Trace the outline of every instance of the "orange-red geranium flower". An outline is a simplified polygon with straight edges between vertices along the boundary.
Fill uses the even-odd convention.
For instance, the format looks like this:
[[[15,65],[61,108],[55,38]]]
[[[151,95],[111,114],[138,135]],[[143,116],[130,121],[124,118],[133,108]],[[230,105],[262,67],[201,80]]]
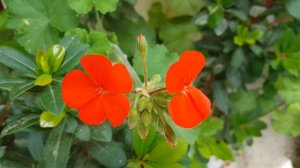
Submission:
[[[123,64],[112,64],[109,59],[101,55],[86,55],[80,61],[83,68],[85,69],[86,73],[79,70],[74,70],[68,73],[65,77],[62,84],[62,97],[65,103],[70,107],[78,109],[79,113],[79,117],[82,122],[89,125],[98,125],[102,123],[107,119],[114,126],[119,126],[126,118],[130,109],[130,103],[128,98],[124,95],[130,92],[132,87],[132,80],[126,68]]]
[[[205,58],[203,54],[199,52],[195,51],[187,51],[182,53],[178,61],[171,65],[171,66],[167,73],[166,80],[166,88],[168,92],[172,94],[176,94],[171,100],[168,107],[169,113],[174,122],[179,126],[186,128],[190,128],[194,127],[200,123],[204,120],[212,113],[210,108],[211,104],[209,99],[199,90],[191,85],[205,65]]]

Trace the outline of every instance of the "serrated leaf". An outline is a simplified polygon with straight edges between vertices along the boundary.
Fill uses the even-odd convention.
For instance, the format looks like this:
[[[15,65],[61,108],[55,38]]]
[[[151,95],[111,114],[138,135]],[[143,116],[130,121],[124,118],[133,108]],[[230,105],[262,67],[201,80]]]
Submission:
[[[300,135],[300,129],[299,125],[300,119],[300,103],[293,103],[295,104],[290,104],[286,110],[277,110],[272,116],[272,125],[275,131],[285,134],[289,136],[296,137]]]
[[[112,142],[108,143],[94,143],[89,146],[89,151],[92,157],[93,157],[101,164],[107,167],[113,167],[111,168],[118,167],[122,167],[126,165],[127,159],[125,153],[120,144],[119,144],[115,142]]]
[[[300,102],[300,80],[295,78],[291,78],[282,76],[280,76],[277,80],[275,84],[276,89],[277,87],[278,92],[282,99],[288,103]]]
[[[50,134],[48,136],[45,146],[43,154],[43,159],[40,166],[44,168],[63,168],[67,166],[67,164],[69,157],[71,147],[72,143],[72,136],[69,134],[64,133],[64,129],[66,124],[65,120],[58,125],[58,126],[51,130]]]
[[[15,133],[24,129],[38,123],[38,115],[28,115],[26,116],[21,118],[8,124],[2,131],[1,133],[1,137],[2,137]]]
[[[45,108],[45,110],[49,111],[55,114],[56,115],[60,115],[60,114],[65,106],[65,105],[62,99],[61,87],[61,83],[56,82],[51,85],[47,86],[40,95],[40,100],[42,104],[43,108]]]
[[[21,83],[15,84],[10,93],[10,99],[13,100],[15,99],[22,94],[30,89],[34,87],[34,81],[28,80],[23,83]]]
[[[91,139],[96,141],[109,142],[112,140],[112,127],[106,122],[98,126],[90,126],[91,134]]]
[[[59,115],[55,115],[54,113],[47,111],[46,111],[42,113],[40,117],[40,126],[44,128],[49,128],[56,127],[61,121],[64,117],[65,116],[65,112],[60,113]]]
[[[2,46],[4,47],[0,47],[0,63],[2,63],[7,66],[18,71],[26,73],[30,73],[34,74],[35,72],[36,65],[35,64],[29,57],[15,49],[14,48],[6,47]]]
[[[117,5],[117,4],[119,0],[94,0],[94,5],[95,3],[96,10],[100,11],[103,14],[105,14],[109,12],[113,12],[116,9]]]
[[[29,0],[25,1],[21,0],[11,0],[7,2],[9,10],[9,14],[10,18],[8,21],[8,27],[18,30],[18,36],[17,40],[19,44],[25,47],[28,52],[33,54],[39,48],[44,47],[44,45],[50,46],[57,42],[59,38],[59,31],[65,31],[69,29],[74,28],[77,24],[77,19],[74,12],[67,5],[66,1],[56,0]]]

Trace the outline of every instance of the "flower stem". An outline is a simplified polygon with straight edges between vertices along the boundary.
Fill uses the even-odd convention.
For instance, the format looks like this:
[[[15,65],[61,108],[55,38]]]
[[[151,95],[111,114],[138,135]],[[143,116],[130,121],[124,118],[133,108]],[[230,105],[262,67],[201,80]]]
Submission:
[[[148,78],[147,67],[147,63],[146,58],[145,56],[142,60],[144,75],[144,80],[145,86],[147,89]]]
[[[127,57],[122,51],[119,47],[118,45],[114,44],[112,44],[112,46],[115,50],[116,51],[118,56],[127,68],[131,76],[132,77],[134,82],[137,86],[141,86],[142,84],[142,83],[135,71],[128,61],[127,58]]]
[[[159,88],[150,92],[149,91],[149,95],[151,95],[162,91],[166,90],[166,87],[162,87],[164,88]]]

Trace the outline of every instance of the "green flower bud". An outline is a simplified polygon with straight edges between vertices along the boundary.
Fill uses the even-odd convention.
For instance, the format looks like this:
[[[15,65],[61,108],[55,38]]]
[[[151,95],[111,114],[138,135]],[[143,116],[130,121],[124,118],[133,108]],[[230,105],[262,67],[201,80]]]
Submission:
[[[138,108],[140,108],[137,110],[142,111],[146,110],[151,111],[153,106],[151,102],[151,98],[150,97],[146,97],[144,96],[139,99],[139,104]]]
[[[167,122],[165,122],[164,125],[164,135],[167,142],[174,147],[176,146],[176,136],[174,131],[173,130]]]
[[[61,65],[64,59],[66,52],[65,48],[63,46],[59,45],[54,45],[48,50],[49,62],[50,68],[52,73],[57,71]]]
[[[40,49],[38,49],[36,55],[36,62],[37,66],[41,68],[42,67],[41,62],[41,57],[46,55],[46,52],[44,50]]]
[[[150,124],[152,120],[152,116],[150,112],[146,110],[146,112],[145,110],[142,114],[142,120],[144,124],[146,127],[150,125],[148,124]]]
[[[136,107],[133,107],[129,115],[128,120],[129,128],[131,129],[135,127],[138,122],[140,117],[139,118],[139,113]]]
[[[41,55],[40,60],[40,65],[42,66],[40,66],[43,72],[43,73],[48,74],[50,74],[50,68],[48,62],[48,56],[46,55]]]
[[[138,132],[141,138],[142,139],[146,139],[147,136],[149,131],[149,128],[145,126],[143,122],[140,121],[138,124]]]
[[[147,55],[147,51],[148,45],[147,41],[144,35],[140,34],[137,38],[137,45],[140,55],[142,59],[145,59]]]
[[[49,74],[43,74],[41,75],[35,80],[34,85],[39,86],[44,86],[49,85],[52,81],[52,76]]]

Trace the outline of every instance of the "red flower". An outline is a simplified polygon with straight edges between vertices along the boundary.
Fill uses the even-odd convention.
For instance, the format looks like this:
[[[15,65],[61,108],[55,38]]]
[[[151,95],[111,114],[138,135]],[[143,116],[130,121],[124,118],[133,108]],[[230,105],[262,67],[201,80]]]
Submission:
[[[211,113],[210,104],[211,106],[210,100],[199,90],[191,85],[192,83],[205,65],[205,58],[203,54],[199,52],[195,51],[187,51],[182,53],[179,60],[173,64],[171,66],[167,73],[166,80],[166,88],[168,92],[172,94],[177,94],[171,100],[168,107],[169,113],[174,122],[179,126],[186,128],[190,128],[194,127],[200,123],[208,117]]]
[[[128,98],[124,95],[130,92],[132,87],[132,80],[126,68],[123,64],[118,64],[112,65],[109,59],[101,55],[86,55],[80,61],[87,74],[79,70],[74,70],[68,73],[65,77],[62,84],[62,97],[65,103],[70,107],[78,109],[80,119],[83,123],[91,125],[98,125],[103,123],[107,118],[113,126],[119,126],[126,118],[130,109],[130,103]]]

